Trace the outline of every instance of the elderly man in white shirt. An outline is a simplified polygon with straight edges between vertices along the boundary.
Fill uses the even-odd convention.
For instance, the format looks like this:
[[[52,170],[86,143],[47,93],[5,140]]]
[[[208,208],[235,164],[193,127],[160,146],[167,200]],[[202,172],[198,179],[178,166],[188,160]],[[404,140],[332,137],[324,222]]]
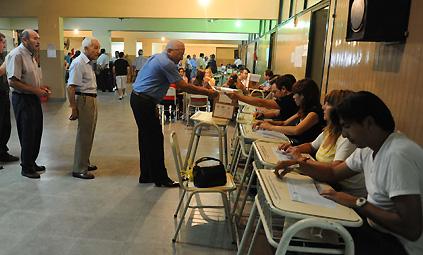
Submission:
[[[16,48],[12,50],[6,59],[6,69],[9,85],[13,88],[12,99],[12,103],[15,115],[18,134],[21,146],[21,159],[22,175],[29,178],[40,178],[40,172],[45,172],[45,167],[36,165],[36,160],[39,153],[41,141],[43,125],[43,115],[41,106],[40,97],[44,97],[51,93],[47,86],[42,85],[41,78],[41,73],[37,63],[34,57],[40,46],[40,37],[36,31],[28,29],[23,31],[21,35],[22,43]]]
[[[95,179],[94,175],[89,172],[98,168],[94,165],[90,165],[90,156],[93,142],[97,119],[97,114],[96,91],[97,87],[95,74],[90,61],[96,60],[99,52],[100,45],[98,40],[87,36],[82,43],[83,50],[80,55],[72,63],[70,67],[68,85],[68,95],[70,106],[72,110],[69,120],[74,120],[78,119],[78,125],[75,148],[74,161],[72,176],[76,178],[87,179]]]

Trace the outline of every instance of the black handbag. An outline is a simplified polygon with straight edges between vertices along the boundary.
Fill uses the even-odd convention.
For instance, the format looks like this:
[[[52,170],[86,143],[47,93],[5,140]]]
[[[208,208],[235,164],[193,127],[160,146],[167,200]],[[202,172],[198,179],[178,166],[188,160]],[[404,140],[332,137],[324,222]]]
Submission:
[[[202,157],[196,161],[193,170],[193,180],[195,186],[201,188],[205,188],[225,185],[227,181],[225,168],[223,164],[220,160],[210,157]],[[219,163],[217,165],[205,166],[199,166],[199,163],[205,162],[207,161],[215,161]]]

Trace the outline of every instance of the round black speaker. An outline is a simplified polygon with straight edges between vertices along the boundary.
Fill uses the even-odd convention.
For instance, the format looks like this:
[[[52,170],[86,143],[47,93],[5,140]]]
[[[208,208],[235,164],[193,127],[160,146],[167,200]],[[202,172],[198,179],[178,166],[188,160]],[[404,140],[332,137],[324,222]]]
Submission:
[[[354,32],[358,32],[359,31],[363,28],[366,9],[366,0],[354,0],[351,7],[350,11],[350,15],[351,19],[350,20],[351,24],[351,28]]]

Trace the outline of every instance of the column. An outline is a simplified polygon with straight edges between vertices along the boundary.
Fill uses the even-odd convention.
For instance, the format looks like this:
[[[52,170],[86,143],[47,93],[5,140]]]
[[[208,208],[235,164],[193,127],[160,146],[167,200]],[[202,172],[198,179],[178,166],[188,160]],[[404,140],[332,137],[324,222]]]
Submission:
[[[113,52],[111,52],[111,32],[112,31],[95,28],[92,32],[93,36],[94,37],[98,39],[100,43],[100,48],[104,48],[109,55],[111,57],[115,56]]]
[[[57,101],[64,101],[66,98],[64,59],[64,46],[63,23],[63,18],[61,17],[49,15],[38,16],[38,22],[39,34],[41,39],[40,54],[41,65],[43,78],[43,84],[49,86],[53,93],[50,96],[50,100]],[[47,55],[47,49],[54,54]]]
[[[132,35],[132,33],[127,33],[124,38],[124,50],[125,54],[127,54],[131,65],[132,61],[134,61],[136,56],[138,56],[134,53],[136,53],[136,44],[137,40],[136,36]]]

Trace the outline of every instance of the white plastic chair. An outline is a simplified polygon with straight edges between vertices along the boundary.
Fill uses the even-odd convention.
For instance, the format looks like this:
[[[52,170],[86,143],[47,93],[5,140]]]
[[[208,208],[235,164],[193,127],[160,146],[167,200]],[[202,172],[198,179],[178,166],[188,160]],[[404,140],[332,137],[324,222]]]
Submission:
[[[194,112],[196,112],[200,110],[202,108],[206,108],[207,113],[209,111],[208,102],[208,96],[201,95],[187,94],[187,100],[188,100],[186,109],[186,113],[187,119],[186,117],[187,124],[187,126],[189,122],[190,110],[192,108],[194,108]]]
[[[230,213],[230,206],[229,199],[230,193],[236,189],[236,186],[230,173],[227,173],[227,181],[226,185],[222,186],[213,187],[205,188],[199,188],[194,186],[193,182],[188,180],[186,177],[186,169],[183,169],[183,165],[184,163],[181,156],[178,142],[176,133],[173,131],[170,136],[170,141],[172,149],[177,174],[180,185],[180,187],[183,191],[182,195],[180,199],[176,210],[173,217],[177,218],[177,215],[180,209],[186,194],[188,193],[188,198],[186,203],[184,206],[182,215],[180,220],[178,223],[177,228],[172,241],[175,242],[177,237],[183,221],[187,212],[188,208],[225,208],[225,213],[226,219],[228,220],[231,233],[234,243],[235,241],[235,234],[231,216]],[[199,194],[202,193],[216,193],[221,195],[223,203],[223,206],[210,206],[204,205],[190,206],[191,200],[194,194]]]

